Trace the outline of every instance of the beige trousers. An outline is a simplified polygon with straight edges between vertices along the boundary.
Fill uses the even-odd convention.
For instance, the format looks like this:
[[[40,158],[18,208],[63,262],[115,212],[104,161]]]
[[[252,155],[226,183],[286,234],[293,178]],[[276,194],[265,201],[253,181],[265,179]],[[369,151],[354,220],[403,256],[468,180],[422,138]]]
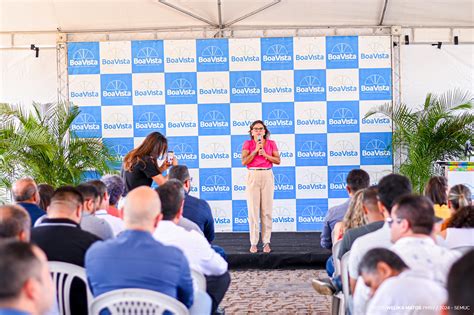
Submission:
[[[257,245],[259,240],[259,223],[261,222],[263,244],[270,243],[272,228],[272,214],[273,206],[274,184],[274,176],[272,170],[254,170],[248,169],[246,192],[249,219],[250,241],[251,245]]]

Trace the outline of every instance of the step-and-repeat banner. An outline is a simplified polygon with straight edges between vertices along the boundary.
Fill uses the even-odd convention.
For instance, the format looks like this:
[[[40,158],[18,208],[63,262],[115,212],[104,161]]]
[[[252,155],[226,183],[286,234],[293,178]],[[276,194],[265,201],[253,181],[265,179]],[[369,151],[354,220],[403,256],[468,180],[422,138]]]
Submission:
[[[168,136],[169,146],[181,163],[189,166],[193,180],[192,194],[209,201],[213,211],[217,231],[248,231],[245,191],[246,168],[241,165],[242,142],[249,138],[249,126],[253,120],[261,119],[265,122],[281,153],[281,165],[274,167],[275,187],[273,219],[275,231],[321,231],[323,219],[329,207],[341,203],[347,196],[345,185],[346,176],[351,169],[360,167],[368,171],[374,181],[392,170],[391,135],[391,119],[379,115],[364,119],[369,109],[392,100],[390,37],[367,37],[348,36],[342,37],[228,39],[131,41],[111,42],[81,42],[68,44],[69,99],[82,110],[71,128],[81,137],[100,137],[120,158],[139,144],[149,132],[158,131]]]

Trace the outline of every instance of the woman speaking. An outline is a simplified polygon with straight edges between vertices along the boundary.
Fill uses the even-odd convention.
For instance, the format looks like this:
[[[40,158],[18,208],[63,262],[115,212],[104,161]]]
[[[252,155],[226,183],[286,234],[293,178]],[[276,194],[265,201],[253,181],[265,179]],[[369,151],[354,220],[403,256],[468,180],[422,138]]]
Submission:
[[[250,252],[255,253],[258,251],[257,246],[259,239],[259,218],[261,222],[262,233],[263,252],[267,253],[271,252],[270,242],[272,227],[272,217],[274,186],[274,178],[272,170],[273,164],[280,164],[280,156],[275,142],[269,139],[270,133],[262,120],[258,120],[251,123],[249,132],[251,140],[247,140],[243,145],[242,152],[242,164],[248,168],[247,183],[246,189],[248,213],[249,217],[250,243],[251,243]]]
[[[159,167],[157,159],[167,157],[167,139],[160,132],[151,132],[145,139],[142,144],[128,153],[124,158],[122,169],[122,175],[125,185],[125,194],[137,187],[142,186],[151,186],[153,181],[159,185],[163,184],[168,179],[161,174],[172,165],[177,165],[177,161],[175,157],[171,159],[166,158],[164,162]]]

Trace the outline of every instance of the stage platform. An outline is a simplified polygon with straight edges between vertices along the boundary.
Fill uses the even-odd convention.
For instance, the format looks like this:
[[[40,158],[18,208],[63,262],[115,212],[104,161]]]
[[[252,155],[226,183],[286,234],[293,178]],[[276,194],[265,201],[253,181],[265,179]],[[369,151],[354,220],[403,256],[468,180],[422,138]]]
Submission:
[[[321,248],[320,243],[320,232],[273,232],[271,242],[272,251],[269,255],[262,252],[262,243],[258,245],[259,251],[257,254],[253,254],[248,251],[250,246],[248,233],[216,233],[213,244],[223,247],[227,254],[230,269],[271,269],[304,268],[324,268],[326,260],[332,254],[329,250]]]

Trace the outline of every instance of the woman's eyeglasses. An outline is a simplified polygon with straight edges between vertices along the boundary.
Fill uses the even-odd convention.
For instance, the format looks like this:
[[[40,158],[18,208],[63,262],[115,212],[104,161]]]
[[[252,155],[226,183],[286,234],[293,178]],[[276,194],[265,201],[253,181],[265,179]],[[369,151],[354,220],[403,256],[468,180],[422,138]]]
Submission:
[[[260,131],[264,130],[263,126],[262,128],[257,128],[253,127],[255,128],[251,128],[256,131]]]

